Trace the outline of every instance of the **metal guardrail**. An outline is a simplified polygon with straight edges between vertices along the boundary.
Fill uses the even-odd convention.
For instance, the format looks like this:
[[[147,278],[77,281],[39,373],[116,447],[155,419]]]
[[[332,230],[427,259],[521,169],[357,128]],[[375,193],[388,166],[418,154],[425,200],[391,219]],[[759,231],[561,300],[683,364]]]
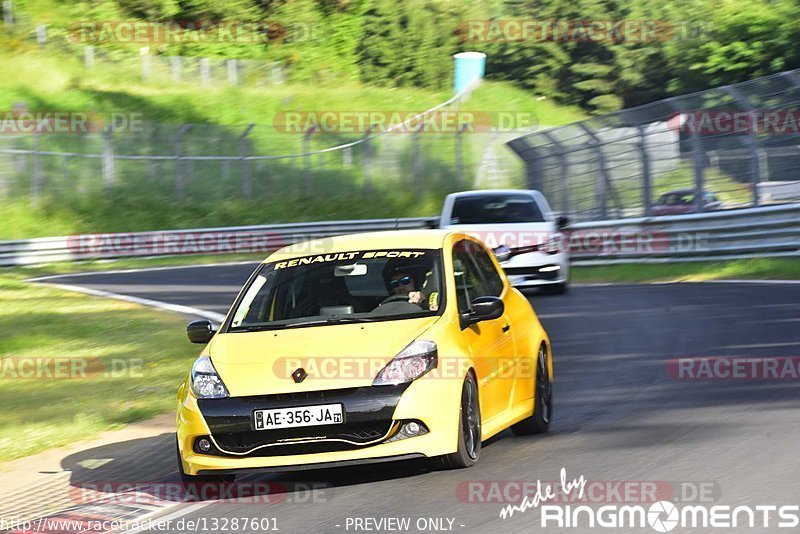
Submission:
[[[170,256],[201,254],[261,253],[265,255],[283,246],[312,239],[364,232],[422,228],[429,219],[425,218],[406,218],[402,219],[381,219],[283,224],[123,233],[87,234],[0,242],[0,266],[12,266],[118,258]]]
[[[710,260],[756,257],[800,256],[800,204],[781,205],[695,214],[576,223],[570,226],[567,237],[574,265]],[[363,232],[423,228],[435,219],[429,218],[405,218],[349,221],[338,221],[128,233],[93,234],[0,242],[0,266],[13,266],[100,259],[247,252],[267,254],[280,247],[310,239]]]
[[[734,259],[760,257],[800,256],[800,203],[682,215],[577,223],[570,226],[570,241],[573,263],[584,265],[598,265],[620,263],[645,263]]]

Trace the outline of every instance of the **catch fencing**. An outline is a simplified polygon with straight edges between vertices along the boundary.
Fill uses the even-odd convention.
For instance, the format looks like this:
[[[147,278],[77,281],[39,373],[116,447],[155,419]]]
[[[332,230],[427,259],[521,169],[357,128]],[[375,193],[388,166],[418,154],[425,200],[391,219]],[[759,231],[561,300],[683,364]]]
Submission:
[[[555,208],[578,222],[669,213],[705,212],[714,209],[739,208],[800,199],[800,69],[711,90],[675,97],[561,126],[527,134],[509,141],[508,145],[525,161],[527,187],[541,190]]]

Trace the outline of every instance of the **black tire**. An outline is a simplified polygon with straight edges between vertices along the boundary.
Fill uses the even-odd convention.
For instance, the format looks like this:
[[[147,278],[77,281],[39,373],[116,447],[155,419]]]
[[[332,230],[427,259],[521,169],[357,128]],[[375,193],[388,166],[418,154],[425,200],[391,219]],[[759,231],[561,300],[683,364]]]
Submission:
[[[176,449],[178,469],[182,484],[200,484],[204,483],[211,484],[219,484],[232,483],[235,479],[235,475],[204,475],[198,476],[186,474],[184,470],[179,448],[176,441]]]
[[[511,430],[517,435],[528,435],[544,433],[548,431],[552,418],[552,385],[547,365],[547,356],[545,346],[540,346],[537,358],[537,374],[534,389],[534,412],[531,416],[513,425]]]
[[[462,394],[459,417],[458,448],[456,452],[435,458],[435,466],[441,469],[455,469],[471,467],[479,460],[481,446],[481,419],[477,384],[473,376],[470,372],[465,379],[462,388]]]

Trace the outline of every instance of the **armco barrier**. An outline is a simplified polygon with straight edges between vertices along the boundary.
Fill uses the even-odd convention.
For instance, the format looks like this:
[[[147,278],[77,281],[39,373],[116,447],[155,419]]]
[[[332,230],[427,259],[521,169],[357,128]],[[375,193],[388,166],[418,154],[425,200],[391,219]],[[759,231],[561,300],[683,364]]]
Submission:
[[[800,204],[783,205],[685,215],[586,222],[572,225],[566,233],[574,264],[598,264],[685,261],[755,257],[800,256]],[[349,221],[336,221],[164,231],[83,235],[0,242],[0,266],[28,265],[81,260],[197,254],[218,254],[250,252],[266,254],[282,246],[316,238],[371,231],[424,228],[430,218],[405,218]]]
[[[800,256],[800,203],[764,207],[718,211],[706,213],[579,223],[570,226],[570,245],[584,245],[592,242],[590,237],[593,233],[602,244],[595,247],[589,246],[582,250],[572,250],[574,263],[587,265],[598,264],[686,261],[701,261],[719,259],[732,259],[756,257]]]

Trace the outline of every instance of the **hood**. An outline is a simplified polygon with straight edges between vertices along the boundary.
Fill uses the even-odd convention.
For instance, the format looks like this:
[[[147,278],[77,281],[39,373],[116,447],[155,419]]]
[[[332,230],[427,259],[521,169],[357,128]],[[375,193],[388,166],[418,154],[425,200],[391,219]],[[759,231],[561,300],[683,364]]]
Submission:
[[[538,244],[547,243],[548,239],[557,232],[555,223],[550,221],[535,223],[527,222],[523,223],[450,225],[445,228],[469,234],[480,239],[491,249],[501,245],[505,245],[510,248],[516,248]]]
[[[256,332],[228,333],[215,335],[206,352],[232,397],[326,390],[370,386],[379,370],[407,345],[426,332],[440,317],[429,317],[375,322],[304,327]],[[300,366],[309,374],[302,382],[296,383],[291,375]]]

